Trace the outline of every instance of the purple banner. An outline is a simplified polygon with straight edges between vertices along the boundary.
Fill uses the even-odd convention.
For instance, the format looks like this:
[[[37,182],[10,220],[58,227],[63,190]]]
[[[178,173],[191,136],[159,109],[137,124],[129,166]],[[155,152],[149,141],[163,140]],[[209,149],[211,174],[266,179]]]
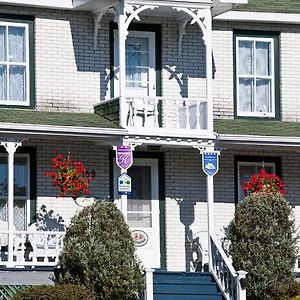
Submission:
[[[122,169],[126,169],[125,170],[131,167],[133,163],[133,159],[132,150],[131,146],[117,146],[116,157],[116,162],[118,166]]]

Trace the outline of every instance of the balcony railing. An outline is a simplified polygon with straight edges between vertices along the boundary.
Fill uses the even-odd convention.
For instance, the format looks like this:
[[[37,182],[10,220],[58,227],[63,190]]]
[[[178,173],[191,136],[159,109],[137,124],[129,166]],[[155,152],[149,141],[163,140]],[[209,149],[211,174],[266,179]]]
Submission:
[[[226,300],[246,300],[246,290],[243,282],[245,279],[247,272],[241,271],[235,271],[231,261],[226,254],[217,238],[211,234],[210,239],[210,251],[212,265],[211,267],[211,271],[223,295]]]
[[[153,128],[156,131],[165,131],[169,133],[192,132],[207,131],[207,99],[199,99],[181,98],[179,99],[163,97],[133,97],[126,96],[126,103],[124,112],[125,125],[128,129],[133,128],[136,130],[140,129],[144,132],[148,130],[152,132]]]
[[[1,231],[0,235],[1,251],[1,257],[0,266],[13,267],[22,267],[29,266],[33,267],[38,266],[57,266],[59,254],[63,246],[63,239],[65,232],[59,231],[37,231],[33,232],[23,231],[16,231],[12,232],[6,231]],[[9,235],[13,235],[13,255],[9,255],[8,251],[9,247],[8,248]]]

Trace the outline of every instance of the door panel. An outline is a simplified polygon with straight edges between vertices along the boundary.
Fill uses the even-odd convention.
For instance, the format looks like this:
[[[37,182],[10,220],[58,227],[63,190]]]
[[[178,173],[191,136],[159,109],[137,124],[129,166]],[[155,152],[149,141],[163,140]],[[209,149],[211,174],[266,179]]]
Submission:
[[[156,84],[155,61],[155,32],[134,31],[130,31],[125,43],[126,69],[126,95],[143,96],[156,96]],[[118,74],[119,59],[118,46],[118,31],[115,29],[114,38],[114,51],[115,69],[114,96],[119,95]]]
[[[137,249],[137,254],[145,267],[152,268],[160,268],[160,235],[159,212],[158,172],[158,163],[157,159],[142,159],[134,158],[134,164],[128,171],[129,176],[132,178],[132,193],[127,198],[127,222],[131,229],[133,238]],[[114,173],[115,198],[118,203],[120,197],[117,196],[117,188],[116,183],[120,170],[115,164]]]

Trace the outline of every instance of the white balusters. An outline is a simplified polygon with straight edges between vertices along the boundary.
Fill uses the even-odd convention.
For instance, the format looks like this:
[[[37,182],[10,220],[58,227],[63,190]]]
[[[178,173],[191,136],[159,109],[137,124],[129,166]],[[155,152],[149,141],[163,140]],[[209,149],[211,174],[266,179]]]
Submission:
[[[33,232],[21,231],[13,232],[14,247],[12,255],[13,259],[13,265],[18,267],[23,266],[53,266],[57,264],[60,251],[62,250],[63,244],[63,240],[64,232],[48,231],[39,231]],[[2,248],[1,251],[1,259],[0,264],[5,266],[9,265],[8,254],[6,247],[8,238],[7,236],[9,232],[1,232],[0,235]]]
[[[207,113],[207,109],[203,109],[205,103],[207,103],[206,99],[173,98],[161,97],[149,97],[145,96],[141,97],[132,96],[134,97],[127,96],[127,104],[128,109],[127,116],[127,126],[135,128],[146,128],[150,129],[152,128],[178,129],[186,132],[198,130],[205,130],[207,127]]]

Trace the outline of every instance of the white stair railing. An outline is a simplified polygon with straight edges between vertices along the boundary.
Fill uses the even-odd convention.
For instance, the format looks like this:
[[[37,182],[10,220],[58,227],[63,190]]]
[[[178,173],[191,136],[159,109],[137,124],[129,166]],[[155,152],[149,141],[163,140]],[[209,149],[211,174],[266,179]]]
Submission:
[[[246,290],[244,284],[247,272],[243,271],[236,271],[232,265],[231,261],[226,254],[217,238],[211,235],[210,238],[210,250],[212,266],[211,267],[211,271],[218,285],[226,300],[246,300]]]

